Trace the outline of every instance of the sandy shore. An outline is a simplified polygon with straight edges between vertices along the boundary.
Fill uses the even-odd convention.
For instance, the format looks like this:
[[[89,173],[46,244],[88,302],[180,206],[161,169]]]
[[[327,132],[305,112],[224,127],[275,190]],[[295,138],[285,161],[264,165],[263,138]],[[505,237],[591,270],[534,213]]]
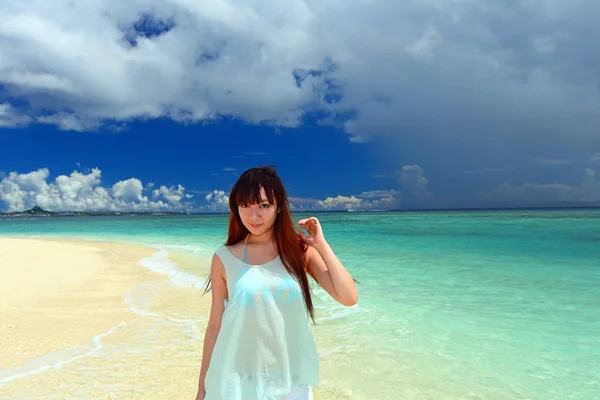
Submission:
[[[154,273],[139,265],[140,260],[152,256],[157,250],[124,244],[86,241],[0,238],[0,377],[0,391],[9,398],[99,398],[118,398],[171,400],[195,397],[201,360],[203,338],[210,311],[210,295],[202,296],[202,291],[196,287],[173,284],[166,275]],[[192,271],[201,276],[208,272],[208,261],[173,254],[168,258],[184,271]],[[349,399],[348,393],[325,385],[315,390],[315,397],[324,400]],[[124,301],[129,290],[129,304]]]
[[[107,331],[121,322],[135,317],[125,304],[126,291],[142,282],[154,279],[165,279],[162,275],[151,272],[138,265],[139,261],[152,255],[157,250],[129,245],[95,242],[8,238],[0,238],[0,339],[0,369],[20,365],[28,360],[54,351],[87,343],[95,336]]]

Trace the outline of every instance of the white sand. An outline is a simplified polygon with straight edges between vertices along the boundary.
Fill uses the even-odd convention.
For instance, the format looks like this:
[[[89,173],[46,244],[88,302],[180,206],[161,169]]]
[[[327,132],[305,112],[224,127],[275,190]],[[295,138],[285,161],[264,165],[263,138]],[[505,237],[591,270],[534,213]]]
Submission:
[[[95,336],[111,331],[110,335],[102,336],[102,350],[55,368],[40,371],[0,384],[0,393],[8,398],[107,398],[109,392],[120,398],[174,400],[195,398],[201,361],[203,338],[210,310],[210,294],[202,297],[199,288],[183,287],[170,283],[165,275],[154,273],[139,265],[139,261],[152,255],[156,250],[130,245],[85,241],[0,238],[0,373],[22,367],[28,361],[63,349],[88,345]],[[141,316],[130,311],[125,301],[127,290],[134,287],[137,294],[150,299],[143,307],[148,316]],[[342,400],[351,398],[344,391],[325,385],[315,390],[315,398],[322,400]],[[208,271],[208,263],[176,256],[172,259],[185,269],[202,275]],[[195,323],[194,330],[185,329],[186,324],[177,321],[184,317]],[[112,332],[113,327],[125,321],[129,322]],[[138,284],[153,281],[148,288]]]
[[[0,369],[21,364],[27,360],[61,349],[84,344],[97,335],[107,331],[119,323],[135,317],[125,304],[126,290],[142,282],[162,277],[143,268],[137,263],[142,259],[150,256],[157,250],[129,245],[107,243],[11,238],[0,238],[0,340]]]

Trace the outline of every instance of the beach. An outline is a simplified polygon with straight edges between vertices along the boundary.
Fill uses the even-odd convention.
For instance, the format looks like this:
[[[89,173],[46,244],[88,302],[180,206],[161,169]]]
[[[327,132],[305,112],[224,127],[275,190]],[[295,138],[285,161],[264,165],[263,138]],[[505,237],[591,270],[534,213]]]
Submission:
[[[83,344],[120,323],[132,319],[134,313],[126,307],[124,300],[127,289],[147,280],[155,279],[154,274],[137,266],[137,261],[152,254],[154,250],[116,244],[75,242],[48,240],[0,238],[0,269],[3,278],[0,282],[0,344],[0,369],[21,364],[30,359],[58,350]]]
[[[520,398],[535,400],[597,399],[597,379],[600,360],[597,309],[600,281],[598,236],[600,232],[600,211],[576,211],[413,213],[325,213],[318,215],[333,249],[358,282],[359,304],[351,308],[338,304],[321,289],[313,287],[316,321],[313,326],[319,359],[321,385],[315,389],[315,400],[464,399],[502,400]],[[227,217],[219,215],[179,216],[0,219],[0,399],[193,399],[197,389],[204,335],[210,311],[210,294],[202,295],[213,251],[226,240]]]
[[[210,295],[202,296],[199,288],[173,285],[165,273],[155,272],[139,264],[157,254],[156,249],[126,244],[79,240],[0,238],[0,272],[4,278],[0,286],[1,299],[0,318],[0,390],[3,399],[46,398],[109,398],[178,399],[195,397],[201,361],[203,336],[210,311]],[[318,388],[323,398],[348,398],[330,388]]]
[[[27,398],[34,393],[50,398],[59,398],[66,394],[89,393],[97,381],[112,381],[127,386],[127,375],[112,368],[120,366],[126,369],[139,369],[135,362],[127,367],[126,356],[112,364],[98,356],[100,348],[107,348],[110,344],[135,338],[133,331],[127,331],[128,325],[140,324],[140,316],[126,300],[128,291],[144,283],[163,284],[168,282],[164,274],[153,272],[139,265],[140,260],[146,259],[156,253],[154,249],[124,244],[87,241],[40,239],[0,238],[0,272],[3,278],[0,282],[0,372],[0,390],[3,398]],[[192,375],[199,370],[193,367],[185,380],[190,396],[195,384]],[[161,381],[160,370],[166,366],[158,366],[156,375],[147,376],[140,381]],[[89,371],[77,373],[69,367],[76,364],[84,365]],[[97,398],[106,398],[98,388]],[[158,308],[164,307],[160,302],[152,306]],[[149,360],[148,366],[160,364]],[[169,301],[167,292],[163,301]],[[135,332],[143,337],[144,331]],[[90,379],[89,385],[84,381]]]

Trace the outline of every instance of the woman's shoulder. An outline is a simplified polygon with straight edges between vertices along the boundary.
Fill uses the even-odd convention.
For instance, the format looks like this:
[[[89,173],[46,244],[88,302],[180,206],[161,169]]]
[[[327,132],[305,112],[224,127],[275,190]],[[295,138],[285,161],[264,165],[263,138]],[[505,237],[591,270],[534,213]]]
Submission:
[[[214,252],[215,255],[219,256],[223,254],[229,250],[227,245],[224,244],[217,246]]]
[[[224,244],[218,247],[216,251],[220,251],[221,252],[226,251],[235,254],[238,250],[243,248],[243,242],[238,242],[240,243],[232,244]]]
[[[238,250],[241,246],[238,244],[229,245],[223,244],[216,248],[215,252],[214,254],[220,258],[222,262],[226,262],[224,261],[232,257],[236,257],[235,254],[237,254]]]

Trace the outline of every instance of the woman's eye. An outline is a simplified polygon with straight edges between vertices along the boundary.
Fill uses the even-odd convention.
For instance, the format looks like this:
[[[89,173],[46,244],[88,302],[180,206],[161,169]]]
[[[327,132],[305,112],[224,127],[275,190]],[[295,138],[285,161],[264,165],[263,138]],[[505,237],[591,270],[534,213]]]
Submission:
[[[270,204],[262,204],[261,206],[264,208],[266,208],[270,207]]]

